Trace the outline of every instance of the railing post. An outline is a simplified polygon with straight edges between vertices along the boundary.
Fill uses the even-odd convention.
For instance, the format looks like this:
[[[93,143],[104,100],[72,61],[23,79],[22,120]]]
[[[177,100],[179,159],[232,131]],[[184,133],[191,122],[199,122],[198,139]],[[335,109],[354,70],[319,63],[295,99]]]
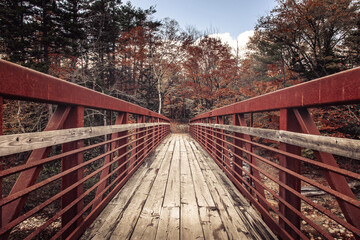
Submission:
[[[323,171],[325,177],[331,188],[348,196],[356,200],[356,197],[350,188],[347,182],[345,177],[336,173],[329,171]],[[293,111],[304,133],[308,134],[321,135],[309,112],[306,108],[293,109]],[[346,202],[339,198],[336,198],[343,213],[347,221],[352,224],[358,228],[360,228],[360,209]],[[332,154],[323,152],[314,151],[315,156],[319,161],[334,167],[339,167],[335,159]]]
[[[84,108],[79,106],[71,108],[69,115],[64,124],[64,129],[84,127]],[[82,179],[83,175],[83,169],[79,169],[70,173],[66,175],[62,178],[62,190],[64,190],[73,184]],[[64,157],[62,160],[62,172],[72,168],[83,162],[83,153],[78,153],[68,157]],[[61,198],[61,205],[62,209],[78,198],[83,192],[83,184],[72,190]],[[81,200],[80,202],[71,208],[62,215],[62,228],[75,217],[77,213],[81,211],[83,206],[83,201]],[[63,144],[62,149],[63,152],[66,152],[83,147],[84,143],[83,140],[80,140],[69,143]],[[65,231],[62,236],[65,238],[76,228],[77,223],[75,223]],[[78,222],[82,221],[82,219],[79,219]]]
[[[139,164],[140,161],[142,161],[143,157],[145,143],[144,138],[142,138],[144,135],[145,134],[141,131],[144,131],[145,128],[140,128],[136,130],[139,132],[136,136],[138,140],[137,143],[138,141],[137,145],[139,149],[136,150],[137,154],[137,163],[135,164]],[[145,116],[141,115],[137,117],[137,123],[144,123],[145,121]]]
[[[163,125],[160,126],[161,132],[160,137],[160,141],[163,139],[165,126]],[[164,122],[162,121],[164,120],[160,119],[160,123]]]
[[[199,142],[198,137],[199,132],[198,134],[198,132],[199,126],[195,125],[191,125],[192,131],[192,133],[195,140]],[[189,122],[192,123],[198,123],[198,120],[197,120],[193,122]]]
[[[115,121],[115,125],[126,124],[127,122],[127,113],[119,113]],[[106,185],[106,181],[105,181],[97,187],[96,193],[95,195],[96,197],[105,189]],[[110,166],[103,170],[101,174],[100,179],[101,180],[107,177],[107,176],[111,171],[111,170]],[[118,138],[127,134],[127,131],[119,133],[113,133],[111,136],[111,140]],[[112,159],[111,155],[107,155],[105,158],[104,165],[108,164]],[[126,148],[124,147],[117,151],[118,156],[120,156],[126,152]],[[122,139],[118,141],[118,146],[123,146],[127,143],[126,139]],[[101,197],[93,203],[93,208],[94,208],[100,203],[103,198],[104,197]],[[126,161],[126,156],[124,156],[117,161],[119,165]],[[116,142],[112,142],[109,151],[116,148],[117,143]],[[126,170],[126,166],[125,166],[120,169],[119,170],[119,175],[124,171]],[[121,179],[125,177],[124,175]]]
[[[135,134],[130,138],[134,137],[135,138],[130,140],[132,140],[131,149],[130,159],[128,169],[128,171],[130,171],[135,167],[137,158],[136,154],[137,152],[137,134]],[[138,121],[138,116],[136,115],[132,115],[135,119],[136,124]],[[135,131],[135,133],[137,132],[137,128]]]
[[[208,148],[209,154],[213,157],[214,157],[213,152],[213,146],[214,142],[213,144],[212,139],[213,132],[212,132],[210,127],[206,128],[208,129],[207,131],[208,135],[207,133],[208,141]],[[211,124],[212,122],[212,121],[211,117],[209,117],[206,119],[208,124]]]
[[[242,167],[243,166],[243,162],[238,156],[242,157],[242,151],[239,149],[234,147],[233,149],[234,154],[233,158],[234,162],[235,163]],[[243,174],[242,175],[242,170],[234,164],[233,167],[234,171],[234,177],[241,182],[242,182],[242,178]],[[240,126],[240,121],[239,114],[234,114],[233,117],[233,125],[236,126]],[[242,146],[242,144],[240,140],[234,138],[233,140],[233,144],[236,146]],[[235,133],[237,132],[233,133],[234,137],[238,137],[238,138],[242,135],[239,133]],[[241,176],[240,177],[236,174],[235,173],[237,173]]]
[[[153,127],[149,127],[147,128],[148,130],[148,137],[147,137],[149,144],[148,149],[151,151],[152,150],[154,145],[153,142]],[[151,123],[153,122],[153,117],[148,117],[148,122]]]
[[[123,157],[119,158],[118,162],[118,166],[119,166],[127,161],[127,154],[124,153],[126,153],[128,149],[128,144],[127,146],[128,141],[128,137],[126,137],[121,139],[118,142],[118,146],[121,147],[121,146],[123,147],[118,150],[118,156],[125,154]],[[118,117],[121,118],[121,123],[119,124],[128,124],[128,122],[129,114],[126,112],[122,112],[124,113],[119,113]],[[119,170],[118,175],[120,175],[124,172],[127,171],[127,164],[126,164],[121,168]],[[128,131],[126,131],[118,133],[118,137],[122,137],[128,135]],[[126,177],[126,175],[122,175],[124,176],[120,178],[120,180]]]
[[[221,165],[224,166],[223,157],[223,141],[221,140],[223,135],[222,136],[223,130],[217,130],[221,133],[216,133],[215,136],[217,137],[215,141],[216,143],[215,149],[216,149],[215,155]],[[217,116],[216,119],[216,124],[223,124],[223,117],[221,116]]]
[[[154,145],[156,145],[158,141],[159,133],[160,129],[158,125],[154,128],[154,134],[155,132],[154,137]],[[157,124],[159,121],[158,117],[157,119],[156,117],[154,120],[154,124],[155,123]]]
[[[296,117],[291,109],[280,109],[280,130],[283,130],[295,132],[301,132],[301,128],[297,121]],[[282,166],[297,173],[301,174],[301,163],[297,160],[280,154],[279,164]],[[279,180],[285,183],[285,184],[298,192],[301,192],[301,181],[297,178],[289,174],[280,171],[279,176]],[[297,210],[301,211],[301,200],[295,195],[283,188],[279,186],[279,195],[289,203]],[[286,218],[290,220],[293,225],[299,229],[300,229],[301,220],[300,217],[284,205],[279,202],[279,210]],[[292,153],[297,155],[301,155],[301,148],[299,147],[283,143],[280,143],[280,149],[285,152]],[[299,237],[283,220],[279,219],[279,224],[292,236],[296,239],[299,239]]]

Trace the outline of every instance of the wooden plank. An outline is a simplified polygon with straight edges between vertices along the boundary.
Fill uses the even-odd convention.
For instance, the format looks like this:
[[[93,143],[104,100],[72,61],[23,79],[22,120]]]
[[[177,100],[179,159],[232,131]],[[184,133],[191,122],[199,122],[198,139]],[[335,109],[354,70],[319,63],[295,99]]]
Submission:
[[[131,238],[134,239],[153,239],[156,237],[156,233],[158,226],[166,187],[166,183],[168,178],[170,165],[176,141],[172,140],[166,152],[166,154],[160,168],[157,176],[150,192],[147,200],[141,213]]]
[[[244,224],[238,215],[232,203],[229,199],[228,194],[223,187],[218,181],[213,172],[207,164],[207,160],[193,144],[191,144],[193,150],[196,154],[197,159],[202,170],[203,174],[206,179],[208,186],[223,223],[229,238],[232,239],[247,239],[249,234]],[[211,157],[209,161],[213,161]]]
[[[205,239],[207,240],[228,239],[229,239],[229,236],[228,236],[225,228],[223,223],[221,219],[217,208],[215,207],[200,207],[199,210],[201,222],[204,234]]]
[[[187,137],[185,141],[185,146],[186,148],[189,161],[192,174],[195,191],[196,197],[197,202],[199,207],[215,207],[215,204],[210,193],[210,192],[206,183],[200,167],[198,163],[190,145],[189,144],[189,137]]]
[[[156,239],[163,240],[170,240],[179,239],[180,233],[180,208],[178,207],[163,207],[161,211],[161,213],[159,221],[159,225],[157,230]]]
[[[222,222],[217,208],[216,207],[209,190],[204,177],[202,174],[202,171],[197,161],[193,151],[189,143],[190,136],[187,136],[185,140],[185,145],[187,150],[191,171],[193,178],[194,185],[196,197],[198,203],[199,209],[200,219],[202,226],[205,239],[228,239],[228,236],[225,230],[225,228]]]
[[[166,153],[167,149],[164,148],[158,156],[154,160],[151,166],[147,164],[149,168],[147,172],[140,185],[136,191],[133,197],[125,207],[121,218],[116,227],[112,233],[110,239],[129,239],[134,229],[143,207],[146,201],[152,186],[158,173],[160,167]]]
[[[180,143],[178,135],[176,135],[175,146],[174,150],[171,164],[170,168],[169,177],[167,183],[164,200],[163,207],[180,207]]]
[[[165,155],[168,148],[172,140],[171,136],[163,142],[159,146],[155,151],[154,156],[145,161],[143,165],[138,169],[114,198],[103,211],[99,216],[95,222],[91,225],[83,235],[81,239],[105,239],[110,237],[112,233],[116,228],[123,218],[126,210],[127,210],[135,204],[130,206],[133,199],[139,198],[138,191],[144,181],[151,171],[156,171],[155,169],[157,165],[160,165],[161,161]],[[126,222],[125,220],[125,225],[129,225]],[[136,212],[133,216],[136,217]]]
[[[196,123],[192,125],[208,127],[241,133],[268,139],[285,143],[297,146],[311,149],[329,153],[337,155],[351,158],[355,159],[360,160],[360,140],[349,139],[316,135],[300,133],[290,132],[292,131],[277,130],[248,127],[237,126],[218,124],[214,124]]]
[[[127,124],[106,126],[88,127],[77,128],[58,130],[39,132],[8,135],[4,135],[0,136],[0,157],[22,152],[29,151],[37,149],[70,142],[94,137],[135,129],[154,126],[163,125],[169,125],[169,123],[139,123],[137,124]]]
[[[181,170],[181,222],[180,239],[204,239],[197,203],[195,193],[193,181],[184,141],[184,136],[181,136],[180,143]]]
[[[230,204],[232,205],[240,219],[246,229],[247,237],[253,239],[277,239],[276,237],[263,221],[259,215],[255,211],[227,177],[205,151],[203,151],[198,143],[189,143],[194,148],[201,149],[201,151],[198,151],[196,156],[198,156],[200,161],[206,166],[207,165],[206,169],[211,169],[212,172],[217,180],[216,180],[223,188],[226,193],[226,198],[224,195],[224,199],[228,199]]]

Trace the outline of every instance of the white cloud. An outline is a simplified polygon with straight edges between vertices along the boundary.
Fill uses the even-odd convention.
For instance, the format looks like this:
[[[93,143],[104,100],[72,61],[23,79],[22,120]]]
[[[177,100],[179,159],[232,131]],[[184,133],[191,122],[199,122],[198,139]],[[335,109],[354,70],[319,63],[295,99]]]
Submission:
[[[213,37],[219,39],[224,43],[226,43],[233,49],[233,53],[236,54],[237,48],[239,52],[239,57],[241,57],[245,55],[247,51],[246,50],[246,45],[249,40],[249,38],[253,36],[254,32],[253,30],[248,30],[250,31],[246,31],[238,35],[237,39],[233,39],[230,33],[222,33],[212,34],[208,36]]]

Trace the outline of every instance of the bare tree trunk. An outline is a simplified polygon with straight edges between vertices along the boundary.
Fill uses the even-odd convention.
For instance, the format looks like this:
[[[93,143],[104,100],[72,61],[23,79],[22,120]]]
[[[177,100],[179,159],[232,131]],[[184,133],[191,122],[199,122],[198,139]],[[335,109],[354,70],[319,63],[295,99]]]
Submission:
[[[47,106],[48,110],[48,121],[49,121],[53,113],[53,105],[52,104],[48,104]]]
[[[21,101],[17,101],[18,108],[17,115],[17,119],[19,128],[22,133],[25,133],[25,129],[22,124],[21,119],[21,115],[20,117],[22,109],[21,106]]]
[[[161,114],[162,106],[162,102],[161,87],[161,82],[159,78],[158,80],[158,96],[159,104],[158,113]]]

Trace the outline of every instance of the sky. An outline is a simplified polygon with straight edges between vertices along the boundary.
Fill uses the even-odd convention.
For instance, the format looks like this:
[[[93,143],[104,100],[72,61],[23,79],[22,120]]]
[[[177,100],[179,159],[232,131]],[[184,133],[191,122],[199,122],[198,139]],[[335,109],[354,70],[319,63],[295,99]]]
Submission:
[[[235,49],[238,43],[240,49],[244,48],[249,36],[252,36],[254,27],[260,17],[268,14],[276,5],[276,0],[131,0],[132,5],[136,7],[147,8],[154,5],[157,12],[153,15],[155,19],[160,20],[168,17],[177,21],[181,27],[192,26],[202,32],[207,31],[205,32],[217,33],[213,35],[221,39]]]

